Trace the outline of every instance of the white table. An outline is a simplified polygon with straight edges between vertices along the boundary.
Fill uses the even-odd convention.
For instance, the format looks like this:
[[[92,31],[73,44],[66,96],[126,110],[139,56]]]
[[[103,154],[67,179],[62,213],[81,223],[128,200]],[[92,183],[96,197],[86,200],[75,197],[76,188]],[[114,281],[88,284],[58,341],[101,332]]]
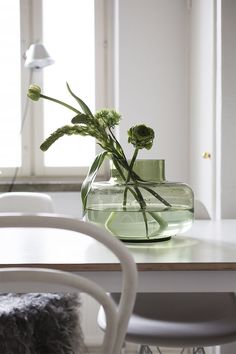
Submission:
[[[164,292],[171,291],[175,292],[182,291],[236,291],[236,220],[225,220],[221,221],[195,221],[194,227],[183,235],[174,237],[169,241],[151,244],[127,244],[135,259],[139,270],[139,291],[160,291]],[[79,236],[73,232],[60,230],[44,229],[30,230],[32,229],[0,229],[0,267],[11,266],[34,266],[49,267],[76,272],[82,272],[90,278],[98,281],[110,291],[119,290],[120,267],[115,257],[101,245],[95,241],[83,235]]]
[[[148,292],[154,291],[163,292],[196,291],[236,291],[236,220],[208,221],[196,221],[191,230],[180,236],[173,237],[170,241],[152,244],[137,244],[127,245],[134,257],[139,270],[139,291]],[[114,256],[102,246],[95,241],[83,235],[79,235],[69,231],[46,229],[33,229],[8,228],[0,230],[0,267],[18,266],[43,267],[53,268],[81,273],[102,284],[109,291],[115,291],[120,289],[120,266]],[[233,344],[223,348],[221,353],[228,354],[236,354],[236,350]]]

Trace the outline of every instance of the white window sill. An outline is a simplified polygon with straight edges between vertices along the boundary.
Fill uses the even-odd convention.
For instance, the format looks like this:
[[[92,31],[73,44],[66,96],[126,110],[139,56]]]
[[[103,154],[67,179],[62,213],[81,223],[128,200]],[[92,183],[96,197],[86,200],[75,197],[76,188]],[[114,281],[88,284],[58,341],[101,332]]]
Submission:
[[[14,184],[11,189],[11,181],[0,181],[0,193],[11,191],[22,191],[43,192],[73,192],[80,191],[81,189],[82,182],[80,181],[67,181],[58,179],[56,180],[40,180],[24,179],[26,180],[16,181]]]

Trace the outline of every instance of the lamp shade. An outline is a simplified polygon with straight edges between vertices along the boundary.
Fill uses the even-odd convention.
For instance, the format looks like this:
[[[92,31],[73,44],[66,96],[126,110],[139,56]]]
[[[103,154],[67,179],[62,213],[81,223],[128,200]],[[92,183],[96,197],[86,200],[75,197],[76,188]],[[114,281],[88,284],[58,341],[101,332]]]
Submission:
[[[54,60],[50,57],[43,44],[39,43],[34,43],[32,44],[31,44],[25,55],[26,57],[25,63],[25,67],[26,67],[34,69],[40,69],[45,67],[54,63]]]

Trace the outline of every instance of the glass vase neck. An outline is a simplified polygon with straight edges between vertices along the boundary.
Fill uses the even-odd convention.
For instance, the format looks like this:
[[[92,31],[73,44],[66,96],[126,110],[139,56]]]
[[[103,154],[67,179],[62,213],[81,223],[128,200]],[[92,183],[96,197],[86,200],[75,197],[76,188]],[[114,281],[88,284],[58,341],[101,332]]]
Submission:
[[[158,183],[166,181],[165,180],[165,160],[153,159],[137,159],[134,164],[133,169],[133,170],[142,180],[147,181],[158,182]],[[121,181],[122,179],[119,173],[115,167],[113,163],[111,165],[111,175],[112,179]],[[122,166],[121,169],[125,177],[127,177],[127,170],[125,170]]]

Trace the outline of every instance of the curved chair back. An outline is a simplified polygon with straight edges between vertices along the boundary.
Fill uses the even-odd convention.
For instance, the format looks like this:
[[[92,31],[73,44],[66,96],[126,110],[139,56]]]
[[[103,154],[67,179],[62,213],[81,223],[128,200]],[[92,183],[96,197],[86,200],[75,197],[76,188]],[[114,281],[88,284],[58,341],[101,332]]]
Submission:
[[[50,196],[44,193],[26,192],[9,192],[0,194],[0,212],[11,212],[34,213],[53,213],[54,209],[53,202]]]
[[[204,204],[199,200],[195,199],[194,202],[194,213],[195,219],[206,220],[207,220],[211,219],[208,211]]]
[[[118,308],[114,304],[112,299],[110,299],[105,290],[88,280],[80,277],[74,274],[66,273],[48,269],[46,270],[31,268],[2,269],[0,272],[0,292],[10,292],[51,291],[55,292],[62,291],[69,291],[79,289],[87,292],[95,297],[103,305],[109,324],[104,339],[102,349],[102,354],[119,354],[123,344],[130,316],[132,312],[135,300],[137,281],[137,274],[136,265],[128,249],[117,239],[107,232],[95,226],[95,225],[66,216],[58,216],[54,214],[33,215],[21,214],[8,214],[4,213],[0,215],[0,228],[14,227],[37,228],[48,228],[70,230],[78,233],[78,238],[80,233],[90,236],[103,244],[116,255],[121,264],[122,272],[122,285],[120,302]]]

